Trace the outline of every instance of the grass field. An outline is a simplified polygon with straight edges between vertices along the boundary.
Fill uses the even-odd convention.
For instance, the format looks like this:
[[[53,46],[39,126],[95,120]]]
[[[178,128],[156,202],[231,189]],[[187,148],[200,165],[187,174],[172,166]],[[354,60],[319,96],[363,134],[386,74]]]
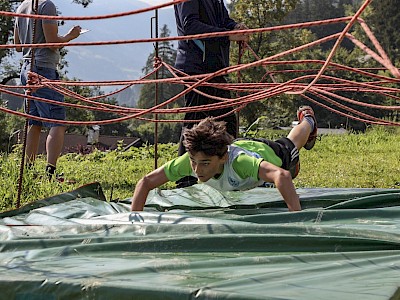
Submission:
[[[327,135],[321,136],[321,139],[311,151],[304,150],[300,151],[301,161],[301,170],[299,175],[294,181],[296,187],[363,188],[400,188],[400,132],[398,128],[385,128],[377,127],[363,134]],[[87,155],[72,154],[64,155],[59,160],[57,172],[63,172],[66,179],[62,184],[55,181],[49,182],[44,173],[45,161],[43,156],[39,157],[32,169],[25,169],[21,197],[21,205],[74,189],[82,185],[95,181],[100,182],[108,200],[125,199],[131,196],[136,182],[145,174],[154,168],[154,146],[145,146],[127,151],[116,150],[109,152],[96,151]],[[8,210],[16,207],[19,174],[20,170],[21,145],[9,154],[0,154],[0,210]],[[177,154],[177,144],[163,144],[158,146],[158,167]],[[170,183],[164,188],[171,188],[175,185]],[[268,138],[276,138],[275,134]]]

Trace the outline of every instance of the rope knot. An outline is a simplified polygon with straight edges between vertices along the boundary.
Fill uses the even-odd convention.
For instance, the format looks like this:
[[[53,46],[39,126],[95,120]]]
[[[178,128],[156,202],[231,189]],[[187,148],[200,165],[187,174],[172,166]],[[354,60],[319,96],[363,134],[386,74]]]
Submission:
[[[28,75],[27,85],[30,89],[34,91],[38,89],[40,87],[36,87],[42,84],[40,76],[36,73],[31,71],[28,71],[27,75]],[[35,87],[29,87],[31,86],[37,86]]]
[[[153,68],[155,68],[155,69],[160,67],[162,65],[162,61],[160,57],[154,57]]]

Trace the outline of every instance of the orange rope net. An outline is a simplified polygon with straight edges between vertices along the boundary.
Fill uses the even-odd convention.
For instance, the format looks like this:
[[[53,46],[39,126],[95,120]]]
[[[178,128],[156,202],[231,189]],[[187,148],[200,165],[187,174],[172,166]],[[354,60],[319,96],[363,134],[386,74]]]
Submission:
[[[60,105],[81,109],[115,113],[118,117],[101,121],[53,120],[31,116],[25,113],[11,110],[0,106],[0,111],[22,117],[45,122],[50,122],[68,125],[104,125],[132,119],[141,119],[153,122],[184,122],[182,120],[148,119],[142,116],[149,114],[174,114],[195,111],[205,111],[231,107],[236,111],[253,102],[269,99],[284,94],[298,95],[318,106],[342,116],[369,124],[400,126],[399,122],[380,119],[351,107],[367,107],[379,110],[400,111],[400,105],[387,106],[362,102],[340,95],[344,92],[354,92],[368,94],[377,94],[393,100],[392,103],[399,103],[399,88],[400,72],[392,63],[370,29],[360,16],[372,0],[366,0],[354,16],[311,22],[263,28],[186,36],[142,39],[88,42],[35,44],[24,45],[31,48],[48,47],[62,47],[112,45],[197,39],[245,33],[249,34],[301,28],[346,22],[347,24],[343,31],[285,51],[263,58],[258,57],[248,44],[243,44],[243,49],[255,58],[251,63],[234,65],[213,73],[191,76],[183,73],[163,61],[157,56],[153,71],[139,79],[128,81],[58,81],[50,80],[31,72],[29,85],[17,88],[34,89],[48,87],[84,103],[79,105],[66,102]],[[186,86],[183,91],[167,100],[148,109],[130,108],[104,103],[98,100],[114,95],[135,84],[167,83]],[[364,69],[343,65],[333,62],[333,57],[345,37],[381,65],[383,70],[389,71],[392,76],[379,75],[369,69]],[[191,107],[168,108],[170,104],[191,91],[203,93],[197,89],[202,86],[212,86],[233,91],[240,91],[242,96],[238,96],[228,99],[206,95],[218,101],[214,104]],[[223,75],[234,74],[256,67],[262,67],[266,70],[264,77],[270,76],[272,82],[218,84],[210,82],[212,78]],[[58,17],[25,15],[0,11],[0,15],[15,17],[19,16],[45,19],[54,18],[60,20],[89,20],[122,17],[156,9],[185,1],[186,0],[177,0],[144,9],[116,14],[90,17]],[[283,60],[288,56],[319,45],[330,41],[336,41],[325,61],[317,60]],[[73,86],[123,86],[115,91],[94,97],[83,97],[67,88]],[[348,32],[358,22],[375,48],[375,51],[369,48]],[[362,81],[348,80],[330,75],[338,70],[362,77]],[[0,92],[20,97],[22,95],[12,90],[17,87],[6,85],[0,85]],[[172,74],[170,78],[150,79],[162,67]],[[275,74],[297,74],[296,78],[280,82],[276,82]],[[51,103],[55,101],[27,95],[26,98]],[[16,48],[15,44],[0,45],[0,49]],[[294,70],[293,66],[303,66],[303,70]],[[279,66],[279,71],[269,71],[275,66]],[[314,99],[322,99],[323,103]]]

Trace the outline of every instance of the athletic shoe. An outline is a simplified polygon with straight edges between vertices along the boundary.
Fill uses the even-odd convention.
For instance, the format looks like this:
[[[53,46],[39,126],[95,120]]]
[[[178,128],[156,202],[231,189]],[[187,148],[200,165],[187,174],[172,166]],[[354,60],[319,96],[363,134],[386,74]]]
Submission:
[[[295,164],[297,165],[292,166],[292,168],[289,168],[290,174],[291,172],[292,179],[295,179],[299,173],[300,169],[300,161],[299,161]]]
[[[56,174],[55,178],[57,182],[62,183],[64,183],[65,182],[64,173],[59,173],[61,174]]]
[[[317,122],[314,113],[313,109],[309,106],[300,106],[297,112],[297,116],[299,123],[300,124],[306,116],[309,116],[313,118],[314,122],[314,128],[312,132],[310,134],[306,143],[303,147],[307,150],[309,150],[313,148],[315,144],[317,136]]]
[[[53,174],[49,172],[46,172],[47,177],[49,181],[53,181],[55,182],[62,183],[66,182],[66,180],[64,176],[64,173],[53,173]]]

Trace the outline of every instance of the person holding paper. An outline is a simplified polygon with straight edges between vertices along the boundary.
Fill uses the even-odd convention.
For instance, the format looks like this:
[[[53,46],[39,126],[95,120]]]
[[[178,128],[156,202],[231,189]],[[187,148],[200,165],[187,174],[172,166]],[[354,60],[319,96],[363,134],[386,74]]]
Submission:
[[[35,40],[32,42],[34,19],[21,17],[17,17],[15,22],[14,33],[14,43],[21,45],[15,50],[23,53],[23,63],[20,76],[22,85],[26,85],[28,81],[28,71],[32,71],[51,80],[59,80],[59,75],[57,69],[60,58],[59,48],[34,48],[24,47],[24,44],[51,43],[65,43],[77,38],[80,34],[81,26],[74,26],[64,35],[59,35],[58,30],[58,20],[52,20],[40,19],[36,20]],[[29,127],[27,135],[27,143],[26,152],[27,164],[31,165],[34,163],[38,150],[40,134],[43,126],[49,128],[49,133],[46,142],[47,159],[46,172],[50,179],[55,173],[57,161],[60,155],[63,146],[66,127],[60,124],[48,122],[41,122],[33,120],[29,120]],[[46,103],[39,101],[31,100],[29,107],[29,114],[35,116],[57,120],[65,120],[66,115],[64,106]],[[53,16],[57,15],[55,4],[50,0],[38,0],[38,12],[34,12],[36,2],[33,0],[24,0],[17,9],[18,14],[32,14]],[[61,103],[64,102],[64,96],[56,91],[49,88],[41,88],[33,92],[33,96],[57,101]],[[34,62],[31,61],[32,55],[32,51],[34,51]]]

